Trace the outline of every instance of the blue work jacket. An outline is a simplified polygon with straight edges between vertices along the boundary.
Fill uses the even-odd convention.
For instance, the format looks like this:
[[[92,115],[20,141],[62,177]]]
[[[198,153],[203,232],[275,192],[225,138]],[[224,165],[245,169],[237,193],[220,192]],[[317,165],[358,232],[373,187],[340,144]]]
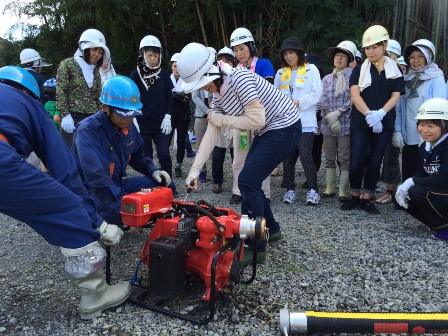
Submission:
[[[143,152],[143,140],[133,123],[126,129],[118,129],[112,124],[104,111],[100,111],[82,121],[76,129],[72,149],[78,169],[86,187],[94,197],[97,208],[101,211],[109,209],[114,212],[121,208],[121,200],[124,194],[122,188],[122,180],[126,175],[126,169],[128,165],[141,174],[150,177],[156,168],[151,158]]]

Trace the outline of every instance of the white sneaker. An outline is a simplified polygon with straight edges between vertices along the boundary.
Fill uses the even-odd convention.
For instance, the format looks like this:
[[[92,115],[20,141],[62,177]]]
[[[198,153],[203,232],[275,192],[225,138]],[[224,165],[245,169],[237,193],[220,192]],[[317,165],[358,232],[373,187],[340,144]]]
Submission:
[[[294,202],[296,198],[296,192],[293,190],[289,190],[284,194],[283,201],[285,203],[290,204],[294,203]]]
[[[314,189],[310,189],[307,193],[307,196],[306,205],[315,205],[319,204],[320,200],[320,196],[319,195]]]

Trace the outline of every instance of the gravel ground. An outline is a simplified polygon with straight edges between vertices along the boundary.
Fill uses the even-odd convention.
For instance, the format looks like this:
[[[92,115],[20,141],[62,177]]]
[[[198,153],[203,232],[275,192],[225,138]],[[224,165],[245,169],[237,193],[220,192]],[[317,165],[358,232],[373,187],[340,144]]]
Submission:
[[[66,278],[63,271],[64,260],[58,248],[49,245],[27,226],[0,214],[1,233],[0,238],[0,335],[239,335],[280,335],[278,310],[286,304],[293,310],[383,312],[448,312],[447,254],[448,244],[432,240],[426,227],[405,213],[394,210],[392,205],[380,205],[381,215],[369,216],[360,209],[349,212],[340,211],[338,199],[325,199],[316,207],[304,206],[305,190],[298,189],[299,200],[291,206],[281,203],[284,190],[280,188],[281,176],[272,177],[272,206],[274,214],[281,224],[284,239],[269,246],[269,261],[259,266],[257,278],[252,284],[239,286],[219,300],[214,320],[206,326],[199,326],[137,307],[129,303],[104,312],[101,317],[90,321],[78,319],[77,310],[79,292]],[[113,249],[113,283],[120,278],[128,279],[131,275],[148,230],[141,233],[126,233],[122,243]],[[189,196],[188,202],[204,199],[210,203],[239,210],[239,206],[230,206],[228,202],[231,195],[231,173],[228,160],[223,193],[218,195],[211,193],[212,184],[210,180]],[[324,188],[324,168],[319,171],[320,188]],[[298,163],[298,186],[304,181]],[[175,179],[178,186],[183,186],[184,179]],[[192,159],[186,159],[185,166],[189,167]],[[183,188],[179,187],[180,197],[184,196]]]

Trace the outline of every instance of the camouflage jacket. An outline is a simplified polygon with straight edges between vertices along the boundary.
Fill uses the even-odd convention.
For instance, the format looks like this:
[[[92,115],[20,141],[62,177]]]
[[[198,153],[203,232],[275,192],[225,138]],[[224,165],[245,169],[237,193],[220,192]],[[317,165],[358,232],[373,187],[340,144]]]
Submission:
[[[56,79],[56,92],[57,108],[63,117],[70,113],[93,114],[99,110],[101,105],[99,99],[101,92],[101,80],[98,68],[95,68],[93,86],[89,88],[82,73],[82,70],[74,58],[70,58],[62,61],[58,67]]]

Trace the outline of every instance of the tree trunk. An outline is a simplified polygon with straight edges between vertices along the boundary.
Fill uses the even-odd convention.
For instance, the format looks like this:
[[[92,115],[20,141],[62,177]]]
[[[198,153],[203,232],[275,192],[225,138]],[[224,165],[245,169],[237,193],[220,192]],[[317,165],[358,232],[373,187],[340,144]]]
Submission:
[[[195,4],[197,12],[200,25],[205,45],[208,45],[207,38],[204,26],[203,21],[202,15],[199,7],[198,0],[195,0]]]

